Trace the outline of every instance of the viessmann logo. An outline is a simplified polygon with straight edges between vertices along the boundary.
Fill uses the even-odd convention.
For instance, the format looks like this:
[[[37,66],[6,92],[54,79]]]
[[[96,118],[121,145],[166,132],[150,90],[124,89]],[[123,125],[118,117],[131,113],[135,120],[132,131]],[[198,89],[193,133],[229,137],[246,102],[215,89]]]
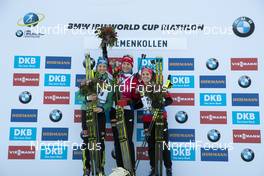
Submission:
[[[261,137],[260,130],[233,130],[233,142],[236,143],[261,143]]]
[[[200,111],[200,123],[203,124],[227,124],[227,112],[225,111]]]
[[[46,104],[69,104],[70,102],[70,92],[61,92],[45,91],[44,94],[43,103]]]
[[[38,110],[36,109],[12,109],[11,112],[11,122],[37,122]]]
[[[13,86],[39,86],[39,74],[32,74],[34,73],[30,74],[18,73],[14,73],[13,76]]]
[[[112,128],[106,128],[105,135],[105,141],[113,141],[113,137]]]
[[[74,112],[74,123],[80,123],[81,121],[81,110],[79,110],[75,109]]]
[[[257,58],[231,58],[231,70],[233,71],[246,70],[250,70],[255,71],[253,70],[258,70],[258,62]]]
[[[33,146],[9,146],[8,149],[8,159],[35,159],[35,147]]]
[[[173,101],[172,105],[178,106],[182,105],[183,106],[194,106],[195,96],[194,98],[194,93],[171,93],[171,94]]]
[[[148,148],[146,147],[138,147],[136,148],[137,156],[137,160],[149,160],[148,152]]]

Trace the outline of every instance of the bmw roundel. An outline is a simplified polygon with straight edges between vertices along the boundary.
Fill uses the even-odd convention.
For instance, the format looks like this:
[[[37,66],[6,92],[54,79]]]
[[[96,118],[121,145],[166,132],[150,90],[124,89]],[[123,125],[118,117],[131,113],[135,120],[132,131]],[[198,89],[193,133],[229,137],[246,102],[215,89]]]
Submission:
[[[22,30],[18,30],[16,33],[17,38],[18,37],[22,37],[23,35],[23,31]]]
[[[30,102],[32,98],[32,96],[30,92],[26,91],[22,92],[19,96],[19,101],[24,104],[26,104]]]
[[[251,81],[250,77],[249,77],[245,75],[243,76],[241,76],[238,81],[239,86],[243,88],[247,88],[251,85]]]
[[[55,122],[59,122],[62,118],[62,112],[60,110],[56,109],[52,110],[49,116],[51,121]]]
[[[233,31],[237,36],[242,37],[247,37],[249,36],[254,32],[255,26],[254,22],[249,18],[247,17],[242,16],[244,17],[240,17],[236,19],[233,23]]]
[[[114,148],[111,152],[111,155],[113,159],[116,159],[116,154]]]
[[[218,60],[214,58],[211,58],[207,60],[206,65],[209,70],[216,70],[218,68],[219,64]]]
[[[221,136],[219,131],[215,129],[210,130],[207,134],[207,137],[209,141],[214,142],[220,141],[219,140]]]
[[[247,148],[245,149],[241,152],[241,157],[244,161],[249,162],[253,160],[255,156],[254,152],[252,152],[254,151],[248,148]]]
[[[82,132],[81,130],[80,134],[80,138],[83,140],[87,139],[88,135],[85,135],[83,130]]]
[[[182,111],[181,111],[177,112],[177,114],[175,116],[175,120],[179,123],[184,123],[188,120],[188,116],[186,112]]]
[[[91,69],[93,69],[94,68],[96,64],[94,59],[93,58],[89,58],[91,59]],[[86,59],[84,59],[82,65],[83,63],[83,67],[86,68]]]

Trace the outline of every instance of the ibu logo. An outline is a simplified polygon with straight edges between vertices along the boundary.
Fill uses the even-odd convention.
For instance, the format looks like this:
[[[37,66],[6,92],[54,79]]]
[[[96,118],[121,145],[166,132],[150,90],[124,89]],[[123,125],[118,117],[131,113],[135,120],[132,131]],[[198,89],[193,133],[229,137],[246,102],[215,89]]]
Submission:
[[[67,160],[67,147],[57,146],[41,146],[41,158],[39,159],[48,160]]]
[[[44,85],[47,86],[55,86],[70,87],[70,78],[71,78],[70,74],[45,74],[45,81]]]
[[[247,124],[256,125],[260,124],[260,117],[259,112],[255,111],[233,111],[232,114],[232,118],[233,124]]]
[[[200,106],[226,106],[226,94],[222,93],[201,93],[200,96]]]
[[[27,68],[36,69],[40,68],[40,56],[15,56],[14,59],[14,68]]]
[[[171,78],[172,88],[194,88],[194,76],[177,75],[172,75]]]
[[[33,141],[37,140],[36,139],[36,128],[32,128],[18,127],[11,127],[10,130],[10,134],[9,138],[11,141],[16,140]]]
[[[144,129],[137,129],[137,142],[139,142],[144,141],[145,136],[144,131]]]
[[[172,160],[181,161],[195,161],[195,149],[190,147],[172,147],[171,150],[171,158]]]

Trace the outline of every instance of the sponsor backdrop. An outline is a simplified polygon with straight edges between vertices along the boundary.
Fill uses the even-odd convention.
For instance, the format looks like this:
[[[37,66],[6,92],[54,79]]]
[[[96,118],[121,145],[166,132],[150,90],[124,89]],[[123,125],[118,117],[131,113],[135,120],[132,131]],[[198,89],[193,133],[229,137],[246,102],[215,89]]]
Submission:
[[[96,59],[100,56],[99,41],[93,34],[94,30],[105,24],[112,24],[118,32],[119,40],[114,48],[109,51],[109,56],[115,59],[129,53],[135,59],[134,72],[146,65],[154,68],[153,59],[158,56],[163,58],[163,74],[165,79],[170,73],[173,86],[170,90],[173,98],[173,104],[166,108],[168,115],[170,148],[174,175],[181,176],[237,175],[244,176],[262,176],[264,172],[262,165],[264,156],[263,137],[263,85],[262,78],[264,74],[263,63],[264,54],[261,43],[264,39],[263,8],[264,4],[261,0],[245,1],[223,1],[213,2],[208,0],[166,1],[157,2],[151,1],[121,1],[117,0],[107,1],[86,1],[76,0],[71,2],[59,0],[55,1],[27,1],[1,0],[0,5],[0,13],[2,21],[0,62],[1,88],[2,97],[1,101],[0,126],[1,149],[0,156],[0,176],[24,175],[55,176],[65,175],[70,176],[82,175],[81,151],[78,145],[81,141],[80,106],[82,99],[78,98],[78,87],[85,74],[82,64],[85,52],[90,52],[91,56]],[[134,139],[136,144],[137,158],[141,160],[137,173],[146,176],[149,170],[147,148],[140,146],[144,137],[143,126],[140,120],[141,111],[137,111],[135,119]],[[113,145],[110,125],[108,119],[106,139],[106,170],[108,175],[115,166],[115,163],[111,156]],[[141,65],[137,62],[143,53],[148,55]],[[59,147],[65,143],[65,148]]]

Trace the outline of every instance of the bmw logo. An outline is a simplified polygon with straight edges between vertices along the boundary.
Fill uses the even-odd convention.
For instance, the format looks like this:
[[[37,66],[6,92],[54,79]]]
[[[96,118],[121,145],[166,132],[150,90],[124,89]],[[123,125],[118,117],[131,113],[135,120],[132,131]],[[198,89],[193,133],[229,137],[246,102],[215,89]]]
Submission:
[[[243,76],[241,76],[238,81],[239,86],[243,88],[247,88],[251,85],[251,81],[250,77],[249,77],[245,75]]]
[[[214,142],[215,142],[219,141],[220,137],[221,136],[219,131],[215,129],[210,130],[207,134],[207,137],[209,141]]]
[[[244,149],[241,153],[241,157],[244,161],[249,162],[253,160],[255,156],[254,152],[250,149],[248,148]]]
[[[89,58],[91,59],[91,68],[92,70],[95,66],[95,60],[93,58]],[[86,68],[86,60],[84,59],[83,63],[83,67]]]
[[[113,159],[116,159],[116,156],[114,148],[111,152],[111,155]]]
[[[84,58],[83,63],[83,67],[86,68],[86,60]]]
[[[51,121],[55,122],[59,122],[62,118],[62,112],[60,110],[56,109],[54,110],[52,110],[49,116]]]
[[[247,17],[240,17],[234,21],[233,26],[233,31],[237,36],[242,37],[247,37],[249,36],[254,32],[255,26],[254,22],[249,18]]]
[[[83,131],[81,131],[80,136],[82,140],[83,140],[87,139],[88,135],[85,135]]]
[[[23,31],[22,30],[18,30],[16,33],[17,38],[18,37],[22,37],[23,35]]]
[[[26,91],[22,92],[19,96],[19,101],[24,104],[26,104],[30,102],[32,98],[32,96],[30,92]]]
[[[214,58],[211,58],[207,60],[206,65],[209,70],[216,70],[218,68],[219,64],[218,60]]]
[[[175,116],[175,120],[179,123],[184,123],[188,120],[188,116],[186,112],[182,111],[181,111],[177,112],[177,114]]]

